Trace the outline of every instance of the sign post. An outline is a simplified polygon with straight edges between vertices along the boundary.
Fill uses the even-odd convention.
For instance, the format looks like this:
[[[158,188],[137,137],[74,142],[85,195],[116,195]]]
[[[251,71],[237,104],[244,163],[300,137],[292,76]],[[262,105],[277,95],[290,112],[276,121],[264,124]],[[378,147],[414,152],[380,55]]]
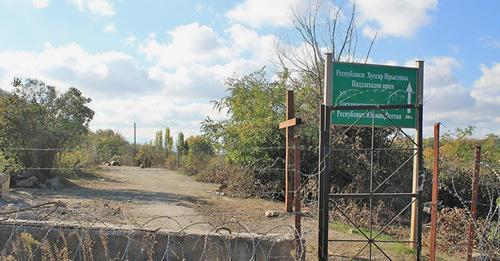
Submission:
[[[353,124],[357,126],[372,126],[372,117],[371,113],[365,113],[360,109],[364,106],[390,106],[408,105],[408,108],[392,109],[386,111],[387,117],[378,112],[374,115],[374,125],[380,127],[394,127],[395,124],[401,128],[416,128],[416,111],[411,109],[416,103],[417,73],[417,69],[413,68],[378,65],[343,63],[333,63],[333,81],[332,85],[336,87],[332,91],[332,105],[339,108],[332,115],[332,124],[349,126]]]
[[[416,61],[417,71],[417,89],[416,112],[416,135],[414,144],[417,151],[416,155],[414,157],[412,184],[412,193],[418,195],[419,191],[419,177],[423,169],[423,153],[422,149],[423,131],[423,71],[424,61]],[[422,223],[421,225],[422,218],[420,215],[421,203],[418,196],[414,196],[411,208],[410,240],[417,243],[412,245],[417,251],[417,258],[419,261],[421,250],[421,237]]]
[[[366,197],[370,199],[370,211],[374,199],[389,197],[411,198],[411,201],[398,215],[411,206],[411,239],[399,242],[411,242],[416,249],[416,259],[421,260],[421,224],[419,195],[420,191],[419,176],[423,168],[422,153],[423,95],[423,61],[417,61],[417,68],[394,66],[352,63],[332,62],[332,54],[327,54],[325,65],[325,80],[324,99],[320,115],[319,180],[319,219],[318,260],[328,260],[328,242],[346,242],[350,240],[328,239],[328,215],[330,198],[353,198]],[[329,158],[336,149],[330,149],[330,124],[337,126],[348,126],[344,133],[352,127],[372,127],[372,136],[371,149],[362,148],[371,152],[370,183],[369,193],[330,193],[330,174]],[[414,143],[413,154],[403,165],[413,159],[412,191],[389,193],[378,190],[395,172],[375,188],[373,182],[373,153],[380,148],[374,148],[375,127],[390,128],[396,128]],[[365,247],[369,245],[369,259],[372,259],[372,245],[377,248],[387,257],[386,253],[378,246],[382,242],[377,238],[392,221],[374,236],[372,236],[372,221],[370,218],[370,233]],[[411,137],[402,130],[407,128],[416,129],[415,139]],[[391,148],[381,148],[385,150],[391,150]],[[356,243],[360,240],[351,240]],[[362,252],[364,248],[357,253]]]
[[[332,53],[326,53],[325,71],[324,92],[324,103],[320,109],[319,143],[319,157],[318,161],[319,181],[318,205],[319,211],[318,248],[318,260],[323,261],[328,260],[328,253],[329,207],[329,196],[328,196],[330,184],[329,178],[330,172],[329,160],[330,148],[330,143],[329,139],[330,133],[330,119],[331,99],[329,98],[331,94],[331,86],[330,86],[332,75]]]

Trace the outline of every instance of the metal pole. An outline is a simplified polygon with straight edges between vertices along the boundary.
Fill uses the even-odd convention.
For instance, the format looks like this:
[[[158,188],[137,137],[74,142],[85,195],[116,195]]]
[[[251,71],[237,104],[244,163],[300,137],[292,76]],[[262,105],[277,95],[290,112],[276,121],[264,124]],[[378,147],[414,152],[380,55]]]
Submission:
[[[473,175],[472,180],[472,188],[471,211],[471,219],[469,224],[468,235],[468,242],[467,259],[468,261],[472,260],[472,254],[474,237],[475,231],[474,227],[476,222],[477,212],[478,185],[479,181],[479,177],[481,157],[481,147],[476,145],[475,150],[475,163]]]
[[[301,195],[300,197],[301,189],[301,177],[300,173],[301,167],[301,154],[300,143],[301,143],[299,134],[294,137],[294,190],[295,194],[294,198],[295,208],[295,227],[296,231],[297,253],[297,259],[302,259],[302,253],[301,220]]]
[[[136,122],[134,122],[134,143],[133,145],[134,153],[136,153]]]
[[[422,150],[423,128],[423,79],[424,61],[417,61],[417,93],[416,124],[416,134],[415,141],[417,152],[414,158],[412,188],[412,193],[418,194],[413,199],[411,211],[411,223],[410,240],[417,243],[412,245],[416,249],[417,255],[417,260],[421,260],[421,239],[422,241],[421,232],[422,228],[421,207],[421,203],[419,199],[419,177],[423,169],[423,155]]]
[[[326,54],[325,70],[324,91],[323,90],[324,98],[320,111],[320,128],[319,135],[320,139],[318,168],[319,174],[319,217],[318,240],[318,260],[325,261],[328,259],[328,248],[329,200],[329,179],[330,169],[329,162],[330,146],[329,142],[330,130],[330,108],[332,101],[331,101],[333,69],[333,56],[331,52]]]
[[[432,194],[431,217],[431,221],[430,242],[430,248],[429,257],[430,261],[435,261],[436,251],[437,213],[438,191],[439,162],[439,139],[440,123],[436,123],[434,126],[434,144],[433,148],[434,152],[433,173],[432,186]]]
[[[328,213],[325,209],[324,198],[328,193],[324,192],[325,183],[326,183],[324,172],[325,160],[325,130],[324,132],[326,106],[321,104],[320,115],[320,131],[319,136],[320,140],[318,165],[319,176],[319,180],[318,189],[319,187],[318,200],[319,223],[318,232],[318,260],[327,260],[328,229],[324,230],[325,225],[324,225],[328,218]]]

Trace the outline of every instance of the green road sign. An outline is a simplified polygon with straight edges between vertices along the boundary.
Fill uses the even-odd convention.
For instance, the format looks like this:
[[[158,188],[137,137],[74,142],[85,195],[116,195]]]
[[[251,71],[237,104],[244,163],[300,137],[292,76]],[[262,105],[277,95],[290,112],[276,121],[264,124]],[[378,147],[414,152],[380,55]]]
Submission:
[[[417,80],[417,68],[402,67],[379,65],[347,63],[333,63],[332,71],[333,75],[332,80],[332,106],[339,106],[389,105],[399,105],[416,104]],[[403,108],[405,109],[369,110],[336,110],[332,111],[332,125],[346,125],[371,126],[373,117],[375,126],[390,127],[394,127],[394,124],[403,128],[415,128],[416,124],[416,116],[414,108]]]

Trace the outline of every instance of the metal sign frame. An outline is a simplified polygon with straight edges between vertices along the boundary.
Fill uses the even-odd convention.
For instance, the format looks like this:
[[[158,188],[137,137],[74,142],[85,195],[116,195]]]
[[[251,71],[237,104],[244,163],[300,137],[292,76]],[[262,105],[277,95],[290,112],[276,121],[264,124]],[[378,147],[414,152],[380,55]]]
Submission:
[[[411,243],[416,249],[416,260],[421,260],[421,232],[422,228],[421,207],[419,192],[419,177],[423,169],[422,150],[423,97],[423,61],[417,61],[417,89],[416,104],[384,105],[332,106],[332,79],[333,75],[332,68],[332,54],[328,53],[326,59],[324,89],[324,101],[320,111],[320,121],[319,172],[319,222],[318,245],[318,260],[328,260],[328,242],[366,242],[365,246],[358,252],[356,257],[369,245],[369,258],[372,259],[372,247],[377,248],[386,258],[391,259],[376,243],[384,241],[376,240],[380,234],[399,216],[411,206],[411,224],[410,239],[401,241],[390,241],[392,242]],[[330,175],[331,171],[330,160],[332,153],[339,149],[331,148],[330,136],[331,118],[331,111],[350,110],[366,111],[364,115],[370,111],[372,112],[372,134],[371,147],[363,150],[370,152],[370,187],[368,193],[330,193]],[[411,202],[374,236],[370,219],[370,231],[369,235],[361,231],[352,220],[346,219],[366,238],[362,240],[344,240],[330,239],[328,235],[329,223],[330,200],[334,198],[364,198],[369,199],[371,212],[373,199],[395,197],[412,198]],[[411,157],[405,161],[385,180],[374,189],[373,185],[373,155],[376,150],[400,150],[396,148],[374,148],[374,139],[375,122],[374,117],[375,111],[382,113],[391,123],[413,143],[414,147],[410,149],[414,152]],[[412,191],[397,193],[377,193],[378,188],[389,179],[403,166],[413,159]],[[414,109],[416,118],[416,137],[412,138],[399,126],[386,115],[384,111],[391,109]],[[361,116],[346,129],[339,138],[355,125],[364,116]],[[336,209],[345,217],[342,210]]]
[[[337,110],[332,113],[332,124],[336,126],[349,126],[354,123],[358,126],[371,127],[373,118],[369,115],[365,115],[361,120],[359,117],[359,111],[355,109],[348,109],[351,107],[357,107],[365,105],[396,105],[397,108],[392,109],[384,116],[377,112],[377,117],[374,118],[376,126],[393,128],[395,123],[401,127],[410,128],[415,128],[416,122],[415,111],[409,107],[400,109],[399,105],[415,105],[417,97],[416,93],[418,68],[396,66],[354,63],[338,62],[333,62],[331,85],[336,87],[331,91],[331,105],[340,108],[346,108],[346,110]]]

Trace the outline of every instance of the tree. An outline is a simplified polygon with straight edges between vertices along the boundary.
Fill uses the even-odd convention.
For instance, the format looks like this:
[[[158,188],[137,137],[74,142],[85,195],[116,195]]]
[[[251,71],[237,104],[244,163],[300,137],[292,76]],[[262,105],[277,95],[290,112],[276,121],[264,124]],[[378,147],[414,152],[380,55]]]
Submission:
[[[154,146],[155,146],[157,150],[162,151],[164,149],[163,144],[163,137],[162,130],[160,130],[156,132],[155,140],[154,142]]]
[[[191,136],[185,141],[188,145],[188,153],[187,172],[192,175],[196,174],[204,168],[208,163],[210,159],[214,156],[214,152],[212,144],[208,138],[200,135]]]
[[[358,45],[363,44],[363,39],[358,36],[356,24],[356,1],[342,1],[339,6],[336,1],[309,0],[306,8],[302,8],[297,6],[291,6],[293,17],[293,25],[295,30],[303,44],[300,46],[295,46],[291,41],[282,41],[278,42],[276,48],[279,62],[281,66],[299,74],[298,84],[304,76],[315,86],[320,97],[322,93],[322,84],[324,77],[324,52],[332,52],[334,61],[362,61],[366,62],[378,34],[375,34],[364,53],[359,57]]]
[[[8,98],[0,100],[0,145],[5,148],[24,148],[63,149],[77,143],[83,135],[87,133],[89,123],[93,117],[94,113],[88,106],[91,100],[83,95],[78,89],[72,87],[59,95],[56,94],[55,87],[47,85],[41,81],[33,79],[27,79],[23,80],[16,78],[13,82],[14,89]],[[14,154],[24,167],[50,169],[58,152],[57,150],[15,150]],[[49,171],[38,171],[36,174],[43,179]]]
[[[274,171],[284,167],[284,152],[282,148],[284,141],[284,132],[278,129],[278,123],[284,119],[285,109],[284,103],[286,87],[282,81],[269,82],[263,69],[247,76],[230,78],[226,81],[227,91],[227,96],[215,102],[215,107],[220,110],[228,112],[226,120],[217,121],[207,118],[202,124],[202,133],[214,144],[218,151],[224,154],[226,161],[232,165],[240,166],[249,169],[251,177],[244,177],[255,182],[255,191],[264,190],[263,185],[270,189],[280,191],[284,180],[281,172]]]
[[[166,152],[167,156],[172,153],[173,145],[173,139],[171,135],[171,133],[169,128],[168,126],[165,130],[165,137],[164,141],[165,143],[165,147],[164,145]]]
[[[188,145],[185,141],[184,138],[184,134],[181,132],[180,131],[177,137],[176,144],[176,146],[178,155],[186,155],[186,154],[188,151]]]
[[[90,134],[89,137],[91,141],[92,146],[95,151],[94,163],[100,163],[104,161],[111,161],[112,157],[116,156],[129,157],[132,151],[132,147],[128,141],[120,134],[109,129],[105,130],[97,130],[94,134]],[[129,162],[119,162],[122,164],[131,163]]]
[[[214,152],[213,147],[210,141],[207,137],[206,137],[198,135],[194,136],[190,136],[186,141],[187,144],[189,149],[188,154],[189,158],[195,160],[202,160],[214,155]]]

